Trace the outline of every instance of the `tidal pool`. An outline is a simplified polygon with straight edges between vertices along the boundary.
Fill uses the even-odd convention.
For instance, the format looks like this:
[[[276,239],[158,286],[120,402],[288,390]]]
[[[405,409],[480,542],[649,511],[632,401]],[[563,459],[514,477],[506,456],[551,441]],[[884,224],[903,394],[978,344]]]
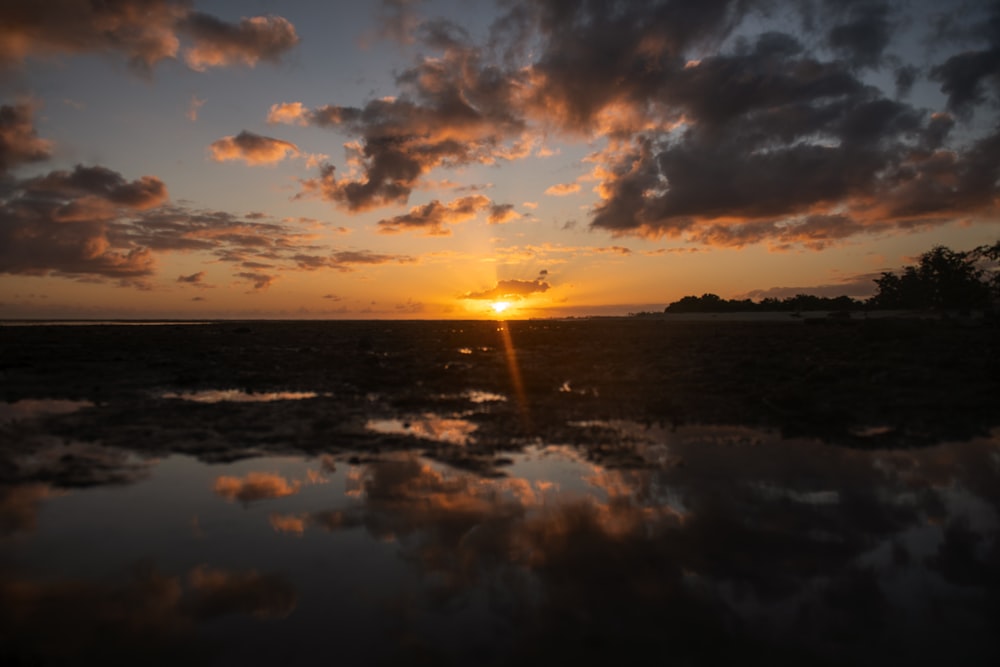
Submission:
[[[493,476],[458,470],[412,452],[365,453],[364,462],[346,452],[262,456],[214,465],[180,453],[145,459],[142,475],[114,477],[115,483],[76,489],[45,473],[46,457],[37,452],[20,480],[0,487],[0,657],[14,664],[178,664],[312,664],[326,660],[352,664],[471,664],[632,662],[653,655],[658,662],[784,664],[988,663],[998,655],[994,624],[1000,596],[1000,434],[911,451],[851,450],[743,427],[650,428],[627,422],[577,422],[574,428],[603,429],[632,448],[643,465],[623,469],[599,465],[573,445],[536,443],[509,454]],[[446,438],[452,427],[409,424],[418,437]],[[134,456],[111,449],[101,465],[134,466]]]

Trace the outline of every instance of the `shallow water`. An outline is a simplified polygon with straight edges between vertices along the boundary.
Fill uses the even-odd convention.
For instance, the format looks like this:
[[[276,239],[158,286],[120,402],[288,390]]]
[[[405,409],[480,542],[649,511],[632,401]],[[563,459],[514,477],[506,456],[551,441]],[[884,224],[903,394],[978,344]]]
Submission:
[[[351,664],[514,662],[626,660],[652,652],[666,660],[867,663],[902,660],[979,664],[998,652],[991,622],[1000,600],[1000,435],[911,451],[858,451],[741,427],[652,428],[622,421],[573,423],[576,429],[599,429],[627,444],[645,464],[628,470],[601,466],[567,443],[539,443],[509,454],[488,477],[403,451],[256,457],[214,465],[180,453],[145,459],[93,445],[76,459],[121,470],[114,483],[72,487],[46,480],[45,465],[62,466],[65,455],[25,454],[36,471],[0,491],[0,635],[4,652],[30,664],[65,661],[127,663],[157,655],[162,662],[314,664],[320,655]],[[472,435],[461,422],[428,418],[404,427],[417,437],[456,445]],[[403,429],[397,423],[368,422],[369,429]]]
[[[520,323],[225,323],[194,327],[1,327],[0,428],[0,664],[473,664],[1000,664],[994,623],[1000,614],[1000,432],[997,428],[996,340],[985,331],[947,326],[716,326],[659,322],[524,322]]]

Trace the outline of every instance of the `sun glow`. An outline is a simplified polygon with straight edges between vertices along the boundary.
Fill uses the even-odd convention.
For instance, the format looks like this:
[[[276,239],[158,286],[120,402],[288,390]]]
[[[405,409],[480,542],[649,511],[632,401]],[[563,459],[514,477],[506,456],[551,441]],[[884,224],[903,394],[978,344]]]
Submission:
[[[497,314],[501,314],[507,310],[511,305],[511,303],[507,301],[496,301],[491,304],[493,311]]]

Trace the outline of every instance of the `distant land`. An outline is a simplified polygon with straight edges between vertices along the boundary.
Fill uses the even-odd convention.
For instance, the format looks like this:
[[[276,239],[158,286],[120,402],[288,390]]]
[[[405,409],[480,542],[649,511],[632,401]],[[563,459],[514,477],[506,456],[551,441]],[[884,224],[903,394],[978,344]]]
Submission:
[[[980,311],[994,318],[1000,309],[1000,240],[991,245],[983,245],[968,251],[955,251],[943,246],[937,246],[921,255],[916,264],[905,267],[900,273],[884,272],[875,282],[878,290],[871,298],[863,300],[847,296],[827,297],[805,294],[799,294],[781,299],[770,297],[757,301],[749,299],[725,299],[713,293],[706,293],[700,296],[689,295],[669,304],[662,312],[673,314],[699,313],[814,312],[818,311],[845,312],[861,310],[899,310],[962,313]],[[653,316],[658,313],[640,312],[631,314],[636,317]]]

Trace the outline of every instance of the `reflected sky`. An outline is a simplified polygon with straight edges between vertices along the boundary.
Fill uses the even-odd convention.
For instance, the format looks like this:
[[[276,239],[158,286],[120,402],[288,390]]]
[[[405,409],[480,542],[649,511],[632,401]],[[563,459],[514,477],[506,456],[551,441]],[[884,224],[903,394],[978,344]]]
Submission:
[[[146,474],[73,489],[39,470],[62,459],[34,452],[32,478],[0,487],[0,646],[28,664],[87,661],[123,664],[155,652],[164,664],[314,663],[318,655],[354,664],[411,664],[416,658],[438,664],[630,661],[644,655],[694,664],[723,661],[781,664],[987,663],[998,655],[993,623],[1000,605],[1000,435],[909,451],[854,450],[737,427],[653,428],[627,422],[576,422],[574,429],[603,429],[627,446],[640,465],[612,468],[570,444],[537,444],[510,455],[495,474],[483,476],[402,451],[366,455],[265,456],[212,465],[178,453],[144,461]],[[126,454],[108,452],[101,465],[134,465]]]
[[[237,402],[267,402],[291,400],[300,400],[318,397],[317,392],[299,392],[293,391],[271,392],[259,392],[251,393],[244,390],[232,389],[219,389],[217,390],[205,390],[190,392],[165,392],[160,395],[161,398],[170,399],[177,399],[202,403]]]

